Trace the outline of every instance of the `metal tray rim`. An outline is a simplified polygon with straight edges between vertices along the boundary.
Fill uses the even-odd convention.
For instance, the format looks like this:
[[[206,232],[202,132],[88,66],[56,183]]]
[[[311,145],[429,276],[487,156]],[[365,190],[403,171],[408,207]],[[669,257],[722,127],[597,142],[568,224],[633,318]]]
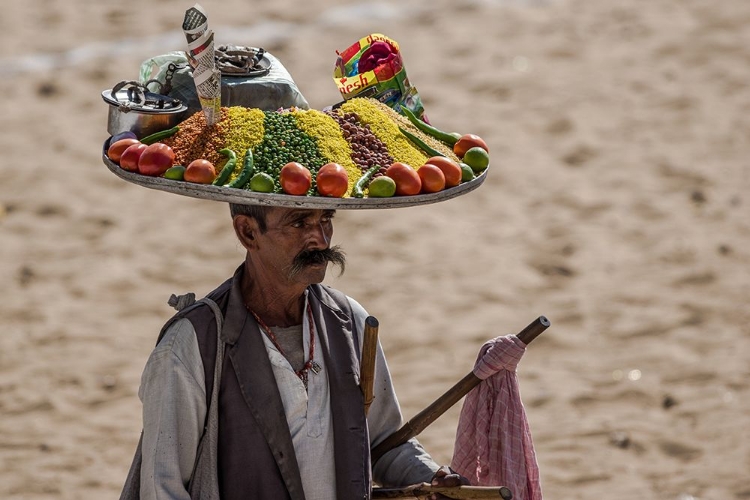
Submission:
[[[449,200],[473,191],[485,181],[489,168],[472,180],[436,193],[430,193],[411,196],[396,196],[389,198],[338,198],[310,196],[299,196],[271,193],[261,193],[221,186],[198,184],[156,177],[152,177],[124,170],[108,158],[104,150],[102,156],[103,162],[111,172],[126,181],[149,188],[195,198],[239,204],[245,204],[297,208],[326,209],[377,209],[400,208],[425,205]]]

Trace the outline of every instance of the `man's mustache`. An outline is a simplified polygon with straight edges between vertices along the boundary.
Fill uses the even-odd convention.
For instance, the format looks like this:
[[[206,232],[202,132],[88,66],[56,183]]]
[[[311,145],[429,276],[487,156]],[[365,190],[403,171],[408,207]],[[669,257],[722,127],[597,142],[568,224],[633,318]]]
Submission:
[[[305,268],[310,265],[323,264],[331,263],[338,266],[340,270],[339,276],[344,273],[346,261],[345,253],[341,249],[339,245],[321,250],[305,250],[301,252],[294,258],[290,271],[290,276],[295,276]]]

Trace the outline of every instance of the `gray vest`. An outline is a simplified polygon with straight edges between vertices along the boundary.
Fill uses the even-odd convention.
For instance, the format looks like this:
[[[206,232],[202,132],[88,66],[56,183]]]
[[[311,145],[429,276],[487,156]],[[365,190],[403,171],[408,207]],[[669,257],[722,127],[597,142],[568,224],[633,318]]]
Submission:
[[[219,428],[218,437],[218,478],[221,500],[281,499],[304,500],[304,494],[299,469],[279,392],[258,325],[242,304],[229,304],[233,282],[241,278],[242,268],[233,277],[208,295],[218,304],[224,314],[224,323],[221,338],[226,345],[218,401]],[[345,295],[327,286],[311,285],[308,295],[329,378],[333,425],[337,499],[370,499],[371,473],[369,439],[366,420],[363,409],[363,398],[359,385],[359,356],[358,335],[349,303]],[[217,342],[217,328],[213,311],[202,303],[183,314],[194,326],[204,366],[207,406],[211,400]]]

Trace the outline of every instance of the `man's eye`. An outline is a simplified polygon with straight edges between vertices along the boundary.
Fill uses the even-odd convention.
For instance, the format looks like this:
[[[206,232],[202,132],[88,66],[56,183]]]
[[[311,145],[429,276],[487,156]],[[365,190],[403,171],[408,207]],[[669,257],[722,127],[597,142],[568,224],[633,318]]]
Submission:
[[[305,225],[304,221],[296,221],[291,224],[291,227],[296,228],[301,228],[305,226]]]

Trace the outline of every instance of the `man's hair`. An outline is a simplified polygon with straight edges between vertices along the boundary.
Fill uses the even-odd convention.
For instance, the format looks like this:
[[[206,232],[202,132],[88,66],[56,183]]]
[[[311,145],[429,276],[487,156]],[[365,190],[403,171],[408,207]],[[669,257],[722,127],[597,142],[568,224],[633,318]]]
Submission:
[[[261,205],[254,205],[236,204],[230,203],[229,205],[231,217],[233,218],[239,215],[242,215],[254,218],[257,222],[261,232],[265,233],[267,229],[266,218],[269,208]]]

